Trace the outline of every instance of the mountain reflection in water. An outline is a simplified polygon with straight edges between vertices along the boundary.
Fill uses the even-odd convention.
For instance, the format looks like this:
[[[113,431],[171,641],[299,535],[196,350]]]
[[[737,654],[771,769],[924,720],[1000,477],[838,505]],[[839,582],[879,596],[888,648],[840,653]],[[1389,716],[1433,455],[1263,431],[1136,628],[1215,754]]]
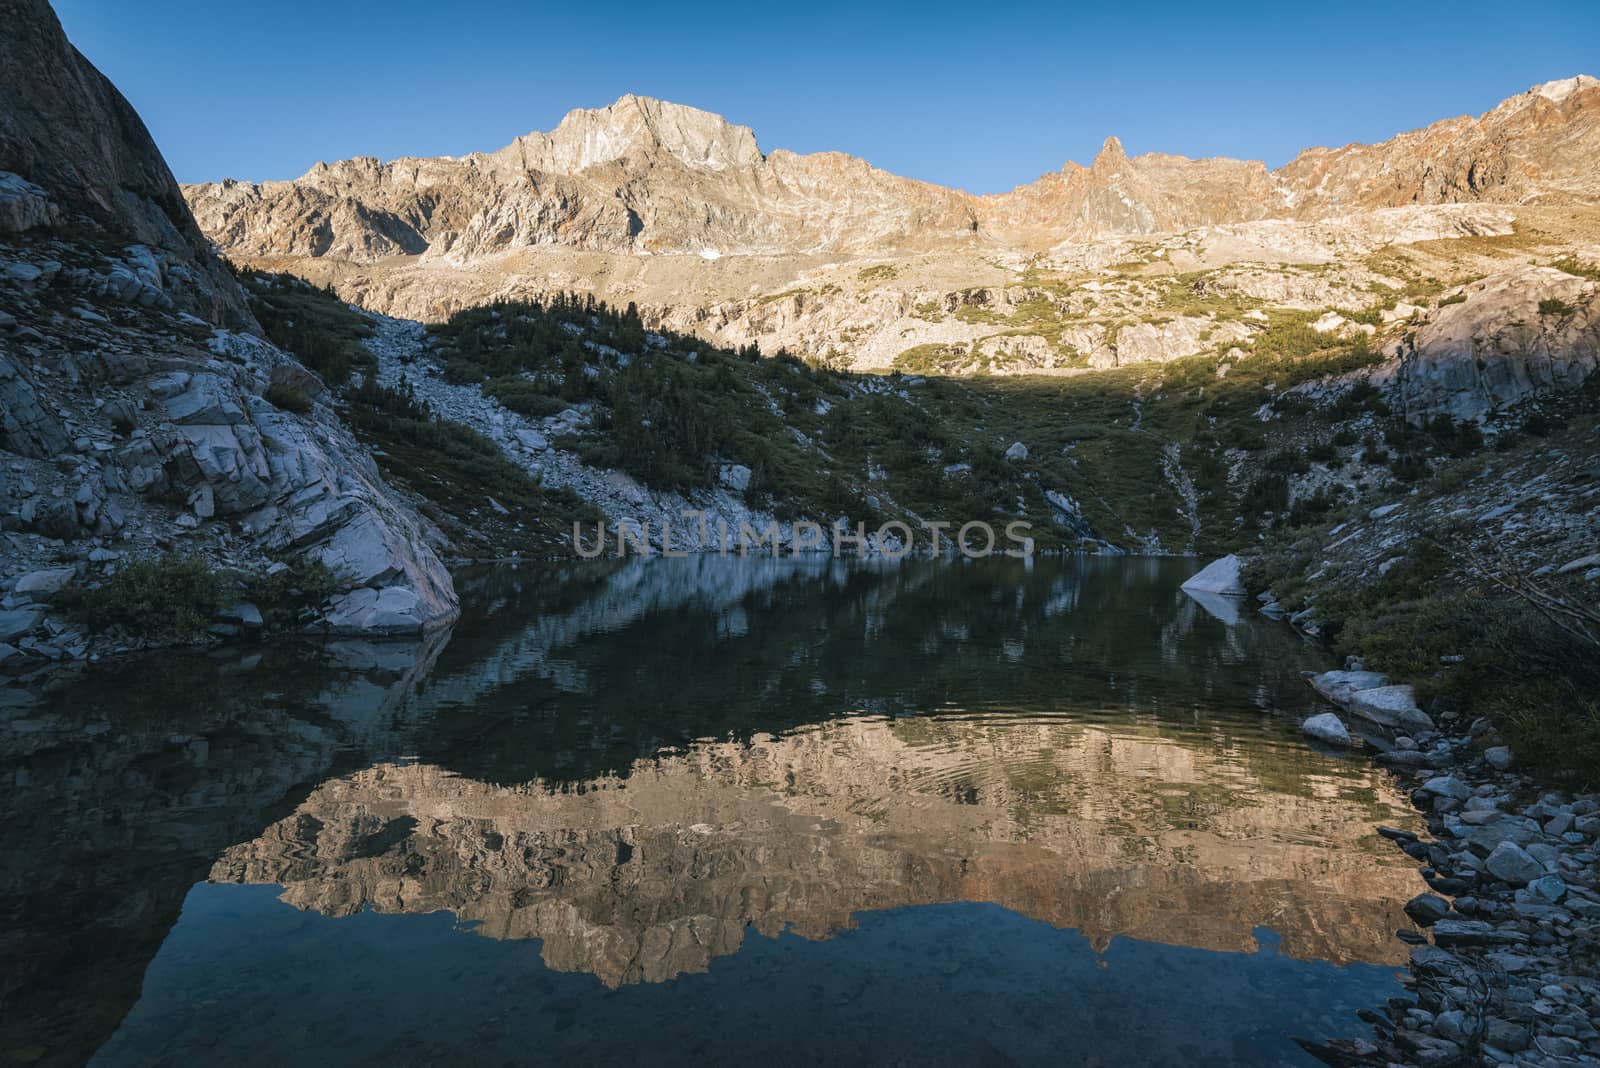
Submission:
[[[708,1056],[786,1058],[758,1044],[716,1045],[716,1011],[770,1014],[781,996],[802,1017],[789,1057],[869,1058],[928,1045],[923,1059],[1033,1059],[1069,1049],[1106,1059],[1278,1063],[1300,1056],[1287,1037],[1349,1030],[1353,1009],[1393,992],[1385,966],[1404,959],[1392,934],[1417,883],[1413,866],[1379,847],[1372,824],[1410,820],[1403,798],[1365,763],[1308,749],[1294,726],[1312,702],[1298,671],[1325,665],[1285,629],[1215,614],[1178,592],[1186,561],[800,562],[703,558],[484,571],[461,582],[472,610],[453,633],[418,643],[285,647],[166,661],[90,677],[28,706],[4,708],[5,896],[7,975],[0,1047],[67,1064],[99,1047],[105,1064],[187,1059],[222,1041],[233,1059],[288,1060],[301,1024],[326,1012],[316,1047],[352,1060],[445,1058],[492,1005],[504,1014],[499,1039],[599,1055],[650,1021]],[[936,975],[940,955],[988,969],[987,994],[1005,1001],[969,1046],[939,1036],[939,999],[980,996]],[[1133,1045],[1085,1046],[1085,1021],[1118,1010],[1163,1018]],[[904,1040],[847,1023],[871,1005],[874,1016],[934,1014]],[[376,987],[415,1038],[404,1050],[352,1018],[378,1019]],[[423,1024],[438,1001],[456,1006],[454,1020]],[[435,965],[399,989],[395,979],[426,960]],[[1139,993],[1116,985],[1148,972]],[[883,990],[861,1001],[864,975]],[[269,884],[264,898],[233,883]]]

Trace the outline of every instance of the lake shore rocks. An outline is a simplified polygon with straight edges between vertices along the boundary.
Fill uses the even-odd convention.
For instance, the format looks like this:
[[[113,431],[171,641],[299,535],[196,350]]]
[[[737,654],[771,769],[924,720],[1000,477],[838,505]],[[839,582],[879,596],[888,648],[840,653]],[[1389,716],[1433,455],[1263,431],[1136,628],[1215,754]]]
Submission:
[[[1314,739],[1329,745],[1344,747],[1351,747],[1354,743],[1342,720],[1335,713],[1329,712],[1310,717],[1302,723],[1302,732]]]
[[[1415,927],[1396,934],[1414,945],[1406,984],[1411,994],[1362,1017],[1374,1026],[1374,1038],[1301,1044],[1323,1062],[1336,1065],[1600,1065],[1600,981],[1592,965],[1600,937],[1600,796],[1539,791],[1539,785],[1514,771],[1513,753],[1497,742],[1492,725],[1480,718],[1462,732],[1448,734],[1421,720],[1410,689],[1373,672],[1347,669],[1307,677],[1316,692],[1374,726],[1379,745],[1394,746],[1375,757],[1413,787],[1412,800],[1427,817],[1429,838],[1386,826],[1376,831],[1418,861],[1431,892],[1420,893],[1403,908]],[[1332,719],[1339,717],[1327,712],[1306,722]]]

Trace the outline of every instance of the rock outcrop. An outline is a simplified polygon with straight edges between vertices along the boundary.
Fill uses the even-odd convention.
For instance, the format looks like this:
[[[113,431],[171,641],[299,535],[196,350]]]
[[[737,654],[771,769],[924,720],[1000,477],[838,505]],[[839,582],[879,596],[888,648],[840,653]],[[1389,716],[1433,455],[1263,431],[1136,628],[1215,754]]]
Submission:
[[[0,82],[5,107],[0,108],[0,234],[26,232],[65,222],[98,234],[107,244],[145,246],[162,262],[177,306],[221,325],[238,325],[248,318],[243,299],[184,205],[182,194],[138,115],[113,85],[71,46],[45,0],[0,0],[0,21],[8,28],[0,44]]]
[[[1442,413],[1458,420],[1476,419],[1534,396],[1577,389],[1600,365],[1600,282],[1548,267],[1521,266],[1493,274],[1463,287],[1441,305],[1433,319],[1391,346],[1392,362],[1375,377],[1397,398],[1399,410],[1416,423]]]
[[[429,546],[428,524],[384,485],[371,458],[338,419],[317,376],[259,337],[242,291],[195,224],[162,158],[127,101],[69,44],[44,0],[0,0],[0,97],[0,343],[0,522],[5,549],[0,578],[9,605],[30,613],[34,595],[13,579],[48,565],[73,567],[80,582],[96,583],[133,558],[175,552],[248,574],[285,559],[322,560],[353,593],[325,615],[322,625],[335,630],[412,633],[454,619],[458,605],[449,576]],[[15,633],[25,655],[8,659],[6,671],[85,653],[86,636],[34,611],[28,631],[49,627],[48,640]],[[341,610],[350,597],[384,604],[379,614]]]

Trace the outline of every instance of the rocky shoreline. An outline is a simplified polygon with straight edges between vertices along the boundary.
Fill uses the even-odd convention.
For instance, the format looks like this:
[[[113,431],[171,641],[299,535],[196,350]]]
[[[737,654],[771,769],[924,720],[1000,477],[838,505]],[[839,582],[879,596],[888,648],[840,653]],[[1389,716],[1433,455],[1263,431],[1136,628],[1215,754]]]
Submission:
[[[1413,946],[1406,984],[1412,993],[1362,1017],[1374,1027],[1374,1040],[1344,1040],[1306,1048],[1326,1063],[1337,1065],[1409,1064],[1434,1066],[1476,1063],[1527,1066],[1600,1065],[1600,978],[1594,976],[1600,930],[1600,895],[1595,874],[1600,835],[1600,795],[1547,791],[1517,770],[1516,758],[1485,718],[1440,728],[1416,705],[1410,689],[1351,662],[1347,669],[1309,676],[1310,685],[1347,715],[1350,725],[1332,712],[1314,716],[1303,725],[1308,736],[1341,745],[1331,727],[1359,737],[1377,750],[1374,759],[1412,787],[1412,801],[1426,815],[1429,838],[1386,826],[1376,831],[1417,861],[1432,892],[1420,893],[1404,907],[1416,926],[1396,935]]]

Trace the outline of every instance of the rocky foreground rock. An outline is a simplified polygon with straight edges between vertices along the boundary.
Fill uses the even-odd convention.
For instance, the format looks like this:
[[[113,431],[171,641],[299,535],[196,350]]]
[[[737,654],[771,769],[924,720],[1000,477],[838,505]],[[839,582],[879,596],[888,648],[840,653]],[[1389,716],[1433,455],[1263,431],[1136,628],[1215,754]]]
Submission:
[[[0,7],[0,240],[0,513],[6,617],[6,670],[86,654],[88,636],[44,609],[62,585],[101,583],[131,559],[169,554],[198,557],[215,568],[257,574],[290,561],[320,560],[348,592],[323,608],[317,626],[341,631],[414,632],[449,621],[458,609],[450,577],[432,550],[429,524],[386,488],[371,458],[339,421],[317,376],[259,337],[242,292],[194,224],[163,160],[127,101],[70,46],[44,0],[5,0]],[[287,411],[268,396],[302,398]]]

